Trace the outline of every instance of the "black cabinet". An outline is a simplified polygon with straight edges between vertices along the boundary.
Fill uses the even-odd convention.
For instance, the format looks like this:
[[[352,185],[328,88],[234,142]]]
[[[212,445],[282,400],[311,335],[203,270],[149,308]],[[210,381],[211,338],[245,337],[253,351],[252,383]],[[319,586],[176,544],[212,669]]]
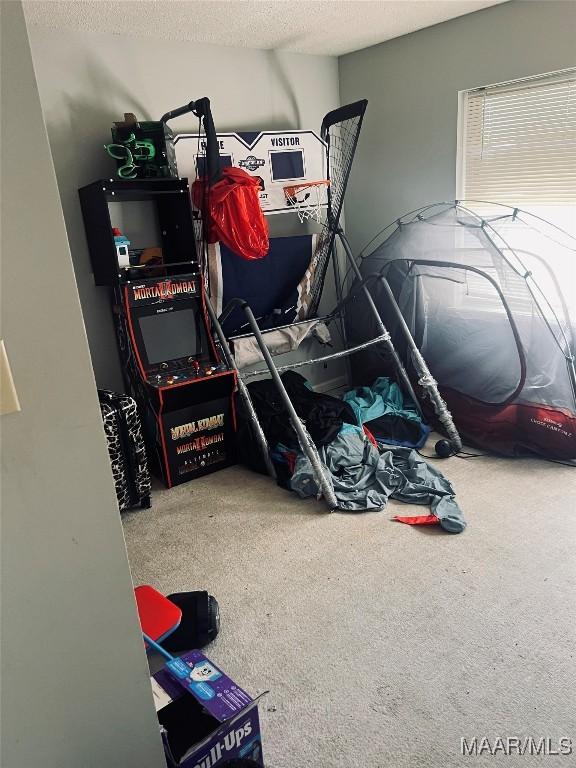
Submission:
[[[125,281],[149,274],[150,264],[166,267],[169,274],[173,275],[193,271],[198,265],[194,220],[189,198],[190,191],[187,178],[177,179],[138,179],[132,180],[108,179],[96,181],[80,189],[79,194],[95,282],[98,285],[114,286]],[[119,254],[113,231],[118,228],[131,244]],[[155,259],[145,264],[139,260],[143,253],[145,259],[152,253]]]

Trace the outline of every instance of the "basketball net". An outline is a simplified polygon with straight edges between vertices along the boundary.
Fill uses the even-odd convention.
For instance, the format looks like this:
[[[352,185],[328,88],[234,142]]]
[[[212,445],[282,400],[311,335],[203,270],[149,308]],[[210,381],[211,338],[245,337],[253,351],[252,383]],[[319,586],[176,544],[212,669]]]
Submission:
[[[320,221],[322,204],[323,204],[323,189],[329,187],[329,180],[313,181],[283,187],[287,205],[294,208],[301,223],[307,220],[311,220]]]

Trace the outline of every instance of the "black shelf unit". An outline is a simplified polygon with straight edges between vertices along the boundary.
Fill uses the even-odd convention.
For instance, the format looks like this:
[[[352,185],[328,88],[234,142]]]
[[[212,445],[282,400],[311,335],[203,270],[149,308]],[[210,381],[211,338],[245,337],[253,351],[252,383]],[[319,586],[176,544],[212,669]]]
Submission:
[[[115,286],[127,280],[146,276],[147,269],[123,268],[119,266],[114,238],[110,204],[122,202],[146,202],[154,205],[159,225],[163,264],[171,275],[194,271],[198,266],[194,222],[189,196],[190,192],[188,180],[184,178],[172,179],[137,179],[131,180],[109,179],[98,180],[80,189],[79,193],[95,283],[100,286]]]

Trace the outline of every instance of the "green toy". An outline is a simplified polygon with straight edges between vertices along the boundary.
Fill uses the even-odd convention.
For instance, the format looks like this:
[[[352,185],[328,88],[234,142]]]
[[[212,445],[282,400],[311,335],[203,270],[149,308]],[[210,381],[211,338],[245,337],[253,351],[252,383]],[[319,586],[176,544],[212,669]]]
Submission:
[[[178,177],[173,146],[173,134],[169,127],[162,121],[138,121],[133,113],[125,113],[123,121],[115,122],[112,128],[112,143],[104,145],[108,155],[117,161],[117,176],[122,179]]]
[[[211,184],[220,177],[220,167],[217,140],[208,97],[204,97],[165,113],[158,121],[139,121],[133,113],[124,113],[124,120],[113,123],[112,131],[112,143],[105,145],[106,152],[117,161],[117,175],[122,179],[153,178],[178,178],[178,173],[174,145],[174,135],[167,122],[172,119],[191,112],[202,121],[206,135],[208,165],[211,169]]]
[[[132,179],[138,177],[138,170],[142,163],[148,163],[156,158],[156,150],[153,142],[147,139],[137,140],[134,133],[130,133],[128,137],[121,143],[112,143],[104,146],[107,152],[113,159],[126,161],[123,165],[118,165],[117,172],[118,176],[123,179]]]

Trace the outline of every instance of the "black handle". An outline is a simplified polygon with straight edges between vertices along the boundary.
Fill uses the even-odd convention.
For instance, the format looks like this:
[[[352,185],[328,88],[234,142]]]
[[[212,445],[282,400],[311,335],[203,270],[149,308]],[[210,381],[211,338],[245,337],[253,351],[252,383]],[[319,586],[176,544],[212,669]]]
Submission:
[[[161,117],[160,122],[166,123],[167,121],[180,116],[194,111],[196,105],[196,101],[192,101],[187,104],[173,110],[167,112]]]
[[[194,113],[199,117],[203,119],[203,123],[206,136],[206,166],[208,181],[208,186],[213,186],[221,177],[219,147],[215,128],[211,111],[209,98],[203,97],[195,102]]]
[[[167,112],[162,116],[160,121],[164,123],[176,117],[192,112],[198,117],[202,119],[206,136],[206,165],[208,180],[208,186],[212,186],[217,181],[221,178],[219,148],[214,124],[210,107],[210,101],[208,97],[203,97],[195,101],[191,101],[187,104]]]

